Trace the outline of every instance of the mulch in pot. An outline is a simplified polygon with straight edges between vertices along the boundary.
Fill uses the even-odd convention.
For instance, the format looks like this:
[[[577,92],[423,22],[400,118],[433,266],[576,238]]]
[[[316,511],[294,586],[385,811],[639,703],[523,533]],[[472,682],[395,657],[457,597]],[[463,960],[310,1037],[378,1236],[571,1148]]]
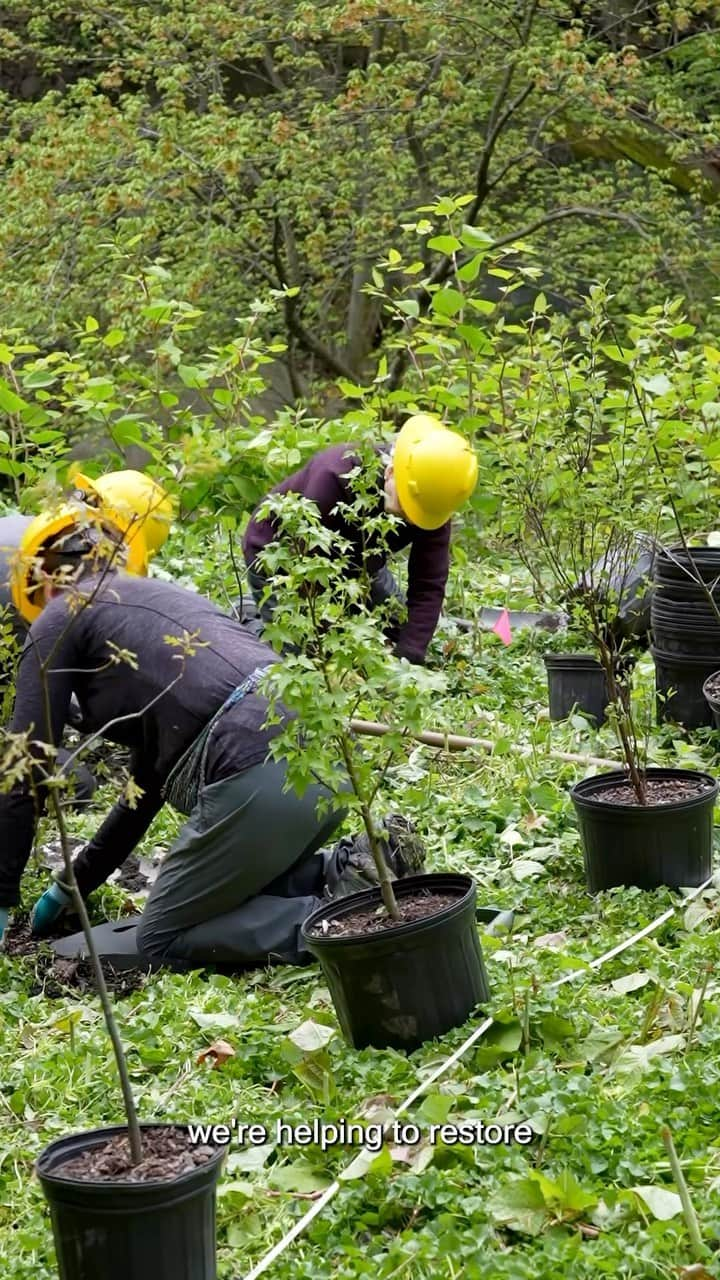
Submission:
[[[122,1134],[115,1135],[104,1144],[87,1150],[80,1155],[54,1167],[53,1173],[68,1178],[91,1182],[113,1181],[137,1183],[162,1180],[171,1180],[208,1162],[217,1153],[213,1146],[193,1145],[188,1134],[172,1129],[143,1129],[142,1133],[143,1158],[140,1164],[134,1166],[131,1159],[129,1139]]]
[[[622,804],[631,807],[643,807],[682,802],[702,794],[708,790],[708,784],[703,781],[691,778],[685,779],[650,779],[645,782],[647,806],[640,806],[633,786],[630,782],[624,783],[598,791],[588,798],[600,803]]]
[[[414,923],[436,914],[459,901],[458,896],[446,894],[434,894],[421,891],[396,900],[401,919],[395,920],[390,917],[384,907],[365,907],[344,915],[336,920],[328,919],[321,921],[313,931],[314,935],[325,937],[340,937],[354,935],[370,935],[384,932],[402,925]]]

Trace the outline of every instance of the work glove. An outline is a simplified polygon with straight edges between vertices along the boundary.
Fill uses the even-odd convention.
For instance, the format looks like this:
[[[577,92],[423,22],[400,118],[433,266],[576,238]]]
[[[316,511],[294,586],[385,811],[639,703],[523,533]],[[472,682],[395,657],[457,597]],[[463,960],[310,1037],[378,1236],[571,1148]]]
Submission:
[[[8,909],[4,908],[0,908],[0,948],[2,945],[5,931],[8,925],[9,913]]]
[[[41,937],[50,932],[61,915],[72,903],[72,894],[56,882],[42,895],[33,908],[30,919],[32,936]]]

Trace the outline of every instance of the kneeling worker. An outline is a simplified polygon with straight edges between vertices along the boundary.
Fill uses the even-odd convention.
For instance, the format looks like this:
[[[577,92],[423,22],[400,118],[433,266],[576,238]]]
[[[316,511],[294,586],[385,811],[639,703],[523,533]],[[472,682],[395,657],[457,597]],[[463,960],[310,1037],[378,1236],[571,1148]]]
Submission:
[[[415,415],[404,424],[391,446],[377,448],[378,470],[371,483],[377,488],[377,502],[372,517],[386,512],[402,518],[387,540],[391,554],[409,546],[405,621],[389,627],[386,634],[397,656],[422,665],[440,617],[448,578],[450,557],[451,518],[475,490],[478,472],[477,458],[467,440],[429,415]],[[313,456],[305,466],[273,488],[273,494],[297,493],[317,504],[324,526],[350,543],[352,571],[359,576],[364,569],[371,583],[370,605],[376,606],[393,597],[404,599],[388,567],[386,551],[360,522],[351,521],[345,508],[354,501],[351,474],[360,463],[356,447],[348,443],[329,447]],[[273,607],[259,558],[264,548],[278,536],[278,520],[258,517],[261,503],[248,524],[243,543],[249,584],[263,620],[271,620]]]
[[[11,733],[28,733],[36,748],[31,777],[0,796],[0,934],[5,930],[33,844],[36,822],[32,783],[42,807],[46,803],[42,743],[59,744],[73,693],[80,703],[85,729],[131,749],[131,771],[140,798],[121,798],[72,864],[83,899],[128,858],[167,798],[188,817],[153,884],[137,933],[138,949],[147,960],[182,968],[215,963],[308,962],[300,937],[300,924],[323,899],[357,889],[357,867],[341,843],[332,851],[314,856],[343,817],[340,800],[319,816],[320,786],[309,787],[302,797],[287,789],[284,763],[269,758],[270,741],[280,727],[264,728],[268,702],[254,690],[262,670],[278,661],[277,655],[205,598],[174,584],[125,574],[116,568],[124,544],[111,545],[91,522],[38,548],[38,585],[45,601],[31,629],[20,661]],[[34,933],[47,933],[72,900],[60,874],[34,907]],[[42,665],[47,664],[47,695],[43,689]]]
[[[70,499],[59,506],[45,509],[34,517],[15,512],[0,518],[0,617],[9,621],[16,641],[22,645],[28,628],[40,614],[42,603],[36,599],[37,584],[34,579],[36,551],[52,538],[72,529],[80,511],[89,508],[121,534],[129,549],[126,565],[129,572],[146,574],[150,560],[167,540],[173,511],[169,497],[152,478],[141,472],[129,470],[108,473],[93,482],[79,472],[73,479],[74,491]],[[95,790],[95,780],[85,765],[76,761],[73,771],[74,789],[72,803],[80,805],[88,802]],[[14,672],[8,663],[0,678],[9,681],[14,680]],[[58,763],[63,763],[70,753],[62,748],[58,751]],[[77,727],[76,716],[70,715],[70,723]]]

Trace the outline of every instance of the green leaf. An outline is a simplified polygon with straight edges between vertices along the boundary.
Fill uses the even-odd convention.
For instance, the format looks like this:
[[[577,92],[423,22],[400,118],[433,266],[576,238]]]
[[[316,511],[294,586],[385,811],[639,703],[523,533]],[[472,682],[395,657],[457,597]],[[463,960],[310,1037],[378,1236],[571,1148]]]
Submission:
[[[537,1181],[527,1178],[521,1178],[498,1189],[489,1198],[487,1207],[490,1214],[496,1223],[518,1233],[534,1237],[541,1233],[547,1222],[548,1218],[545,1200]]]
[[[23,387],[29,390],[34,390],[48,387],[54,385],[57,381],[57,375],[48,370],[43,369],[39,369],[27,373],[22,376]]]
[[[456,273],[458,279],[464,282],[472,282],[478,277],[483,260],[483,255],[476,255],[459,268]]]
[[[338,1175],[340,1181],[352,1181],[371,1176],[386,1176],[392,1171],[393,1161],[389,1151],[385,1145],[379,1152],[372,1152],[364,1148],[359,1153]]]
[[[201,388],[206,385],[207,379],[197,367],[179,364],[177,372],[184,385],[190,388]]]
[[[450,1095],[433,1093],[425,1097],[420,1108],[422,1115],[432,1124],[444,1124],[456,1100]]]
[[[395,305],[399,311],[411,317],[416,318],[419,316],[419,303],[414,299],[399,300]]]
[[[645,390],[652,395],[663,395],[672,389],[672,383],[665,373],[659,373],[647,378],[638,378],[639,385]]]
[[[306,1161],[301,1160],[290,1164],[275,1167],[270,1174],[269,1185],[291,1193],[307,1193],[324,1190],[332,1180],[326,1175],[318,1172]]]
[[[452,317],[462,310],[466,302],[465,296],[457,290],[452,288],[446,287],[435,292],[432,297],[432,310],[438,314]]]
[[[111,349],[122,343],[125,337],[124,331],[118,328],[113,328],[102,339],[104,345]]]
[[[427,241],[428,248],[435,250],[445,255],[450,255],[462,247],[462,243],[453,235],[441,235],[432,238]]]
[[[12,414],[20,413],[23,409],[27,407],[27,402],[23,400],[13,391],[5,380],[0,378],[0,410]]]
[[[600,349],[607,357],[615,362],[624,364],[628,364],[636,353],[633,349],[622,349],[614,344],[608,344],[600,343]]]
[[[571,1021],[557,1014],[547,1014],[542,1016],[537,1024],[540,1036],[547,1048],[559,1045],[572,1038],[575,1034],[575,1027]]]
[[[641,1185],[630,1188],[642,1201],[650,1211],[654,1218],[660,1221],[668,1221],[682,1212],[682,1202],[680,1196],[675,1192],[666,1188],[649,1185]]]

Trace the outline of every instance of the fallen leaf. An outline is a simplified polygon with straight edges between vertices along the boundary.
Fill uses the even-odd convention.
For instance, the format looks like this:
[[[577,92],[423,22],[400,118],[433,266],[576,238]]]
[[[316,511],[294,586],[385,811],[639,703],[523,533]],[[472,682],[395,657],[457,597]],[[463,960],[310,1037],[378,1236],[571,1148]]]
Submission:
[[[522,819],[522,823],[527,830],[531,830],[540,829],[549,825],[549,820],[546,815],[533,812]]]
[[[525,838],[515,827],[506,827],[500,834],[499,838],[502,843],[508,845],[511,849],[517,844],[522,844],[526,843]]]
[[[654,1218],[660,1221],[667,1221],[682,1212],[682,1202],[680,1197],[677,1193],[666,1188],[649,1185],[641,1185],[630,1188],[643,1202],[650,1211]]]
[[[515,880],[522,881],[527,879],[536,878],[545,873],[546,869],[542,863],[529,859],[519,859],[512,863],[511,872]]]
[[[612,989],[621,994],[629,993],[644,987],[650,980],[650,975],[638,971],[624,976],[615,980],[611,983]]]
[[[197,1010],[191,1009],[190,1016],[197,1026],[203,1029],[210,1027],[216,1027],[219,1029],[226,1029],[239,1027],[241,1020],[238,1015],[227,1012],[208,1012],[201,1010]]]
[[[567,941],[569,934],[565,931],[558,931],[539,936],[534,942],[534,946],[554,950],[561,950]]]
[[[334,1037],[336,1033],[334,1028],[308,1019],[290,1033],[288,1037],[293,1044],[304,1052],[312,1053],[324,1048]]]
[[[239,1170],[246,1172],[259,1170],[264,1167],[270,1155],[274,1151],[275,1147],[273,1143],[266,1143],[256,1146],[250,1146],[242,1150],[229,1153],[226,1162],[226,1173],[234,1173]]]
[[[198,1055],[196,1061],[199,1064],[209,1059],[213,1059],[213,1068],[217,1068],[224,1064],[227,1060],[235,1055],[235,1050],[224,1040],[220,1039],[215,1041]]]

